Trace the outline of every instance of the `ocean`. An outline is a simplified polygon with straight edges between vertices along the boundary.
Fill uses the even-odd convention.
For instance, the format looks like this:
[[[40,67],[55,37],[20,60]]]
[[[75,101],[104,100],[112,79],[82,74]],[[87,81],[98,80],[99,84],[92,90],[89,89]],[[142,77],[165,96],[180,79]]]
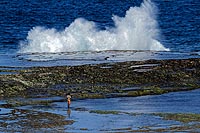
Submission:
[[[119,61],[142,60],[151,59],[186,58],[195,57],[199,58],[200,50],[200,2],[197,0],[125,0],[85,0],[81,1],[73,0],[42,1],[36,0],[0,0],[0,67],[18,67],[41,66],[70,65],[75,65],[97,63],[103,63]]]

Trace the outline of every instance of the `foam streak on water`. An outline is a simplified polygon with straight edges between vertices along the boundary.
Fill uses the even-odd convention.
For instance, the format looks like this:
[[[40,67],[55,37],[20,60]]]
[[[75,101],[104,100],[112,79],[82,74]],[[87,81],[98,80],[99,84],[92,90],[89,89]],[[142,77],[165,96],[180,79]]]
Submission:
[[[59,52],[84,51],[92,51],[115,50],[150,50],[163,51],[167,50],[159,41],[159,30],[156,19],[156,8],[153,3],[149,0],[144,0],[140,7],[131,7],[126,13],[125,17],[113,16],[113,20],[116,27],[110,28],[105,29],[107,30],[99,30],[95,23],[95,22],[87,20],[83,18],[78,18],[62,31],[58,31],[54,28],[50,29],[47,29],[43,27],[35,27],[28,32],[27,40],[21,43],[20,53],[41,53],[45,52],[49,53],[50,52],[54,53]]]

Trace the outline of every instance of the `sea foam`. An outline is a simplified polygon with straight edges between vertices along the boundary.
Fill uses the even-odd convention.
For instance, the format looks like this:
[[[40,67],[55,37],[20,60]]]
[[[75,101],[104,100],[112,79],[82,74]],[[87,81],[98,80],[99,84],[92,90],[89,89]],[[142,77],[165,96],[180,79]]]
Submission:
[[[83,18],[78,18],[62,31],[59,31],[53,28],[51,29],[47,29],[43,27],[38,27],[40,26],[34,27],[29,31],[26,40],[20,43],[20,48],[19,53],[41,53],[45,52],[50,53],[62,52],[81,51],[93,51],[116,50],[146,50],[165,51],[169,50],[162,45],[159,41],[160,32],[156,18],[156,8],[154,4],[149,0],[144,0],[140,7],[132,7],[127,11],[125,17],[120,17],[115,15],[111,18],[114,22],[115,26],[111,28],[107,28],[106,30],[99,30],[96,25],[94,21],[89,21]]]

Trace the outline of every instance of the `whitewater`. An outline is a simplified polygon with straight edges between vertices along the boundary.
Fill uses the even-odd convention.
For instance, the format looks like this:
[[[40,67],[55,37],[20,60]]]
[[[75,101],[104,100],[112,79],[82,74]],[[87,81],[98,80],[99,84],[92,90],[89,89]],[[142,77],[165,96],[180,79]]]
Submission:
[[[114,23],[114,27],[105,27],[105,30],[99,29],[96,23],[92,21],[89,21],[83,18],[77,18],[67,27],[64,30],[60,31],[54,28],[48,28],[37,26],[32,28],[28,33],[26,40],[20,42],[20,46],[19,53],[56,53],[61,52],[84,51],[94,51],[117,50],[142,50],[165,51],[169,51],[169,49],[164,47],[161,43],[161,34],[157,20],[157,8],[154,3],[150,0],[144,0],[139,7],[130,7],[126,12],[125,16],[121,17],[113,15],[112,19]]]

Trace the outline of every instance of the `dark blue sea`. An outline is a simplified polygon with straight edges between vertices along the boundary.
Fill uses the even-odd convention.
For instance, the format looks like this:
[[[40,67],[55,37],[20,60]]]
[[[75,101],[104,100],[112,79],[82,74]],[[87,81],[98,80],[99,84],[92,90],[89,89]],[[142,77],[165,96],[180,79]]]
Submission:
[[[75,65],[93,63],[98,63],[133,60],[142,60],[156,58],[156,59],[175,58],[186,58],[195,57],[199,58],[200,50],[200,1],[196,0],[116,0],[53,0],[49,1],[39,0],[0,0],[0,66],[38,66],[61,65]]]

